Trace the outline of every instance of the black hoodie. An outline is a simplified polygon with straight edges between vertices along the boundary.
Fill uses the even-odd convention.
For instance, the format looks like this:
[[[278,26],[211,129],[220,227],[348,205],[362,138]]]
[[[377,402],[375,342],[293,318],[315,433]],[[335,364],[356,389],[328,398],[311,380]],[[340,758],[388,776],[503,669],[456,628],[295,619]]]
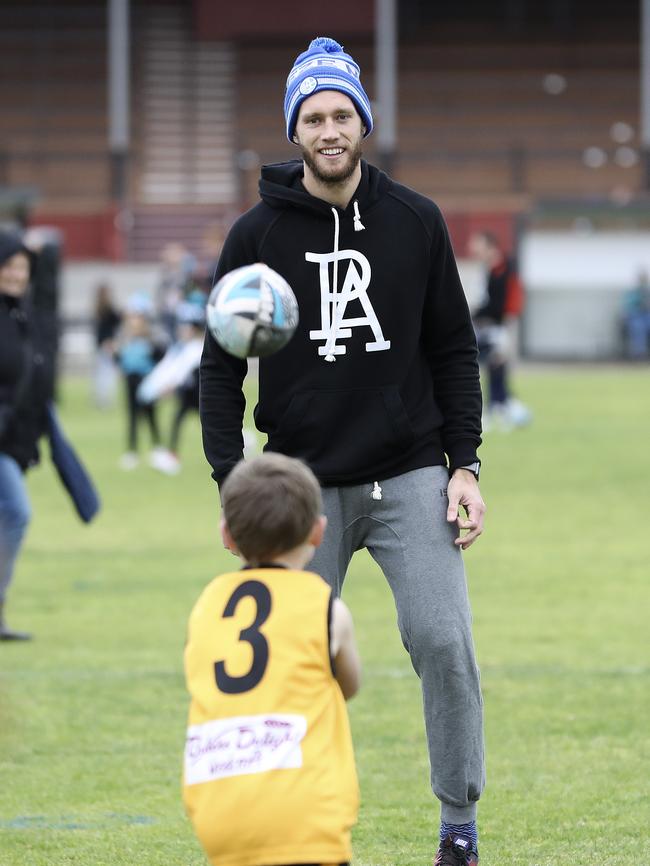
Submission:
[[[480,439],[481,397],[475,336],[447,231],[440,211],[432,201],[395,182],[363,160],[360,184],[345,211],[308,194],[302,183],[303,163],[296,161],[263,167],[260,187],[262,201],[238,219],[227,237],[214,279],[237,267],[262,261],[285,277],[298,298],[300,320],[296,334],[285,348],[260,362],[256,426],[269,437],[266,448],[306,460],[323,485],[355,484],[380,480],[425,466],[446,464],[445,453],[451,470],[475,462]],[[205,454],[219,483],[242,456],[243,381],[248,364],[225,353],[208,332],[201,364],[201,416]],[[332,291],[339,303],[333,317]]]
[[[46,404],[52,398],[53,386],[53,364],[43,347],[43,342],[37,329],[33,313],[27,300],[0,293],[0,452],[10,456],[25,470],[39,461],[38,440],[45,433],[47,421]],[[24,247],[19,237],[7,232],[0,232],[0,266],[16,253],[21,252],[28,256],[33,268],[34,256]]]

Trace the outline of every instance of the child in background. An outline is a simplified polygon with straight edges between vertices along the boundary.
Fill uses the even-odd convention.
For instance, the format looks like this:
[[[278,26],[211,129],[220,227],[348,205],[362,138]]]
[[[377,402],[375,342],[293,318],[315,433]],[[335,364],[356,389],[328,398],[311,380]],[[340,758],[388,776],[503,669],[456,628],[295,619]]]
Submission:
[[[168,344],[176,341],[176,309],[191,289],[193,282],[193,275],[197,265],[196,259],[180,242],[173,242],[165,245],[161,253],[161,265],[160,278],[156,292],[156,313]]]
[[[153,448],[149,459],[154,462],[160,450],[160,439],[155,402],[145,405],[139,403],[136,395],[138,387],[146,375],[150,373],[162,354],[151,338],[151,317],[153,309],[151,301],[147,295],[138,293],[131,296],[128,300],[116,356],[124,381],[127,412],[127,450],[120,459],[120,467],[126,470],[134,469],[139,465],[138,444],[138,421],[142,416],[149,426]]]
[[[185,807],[212,866],[288,866],[292,864],[345,865],[351,858],[350,831],[358,812],[358,786],[345,700],[359,689],[360,669],[350,612],[321,577],[304,569],[322,539],[326,525],[318,482],[304,463],[280,454],[270,453],[236,465],[222,487],[222,537],[226,546],[246,562],[241,570],[215,578],[204,590],[190,616],[185,655],[185,677],[191,700],[185,753],[183,786]]]
[[[176,307],[176,340],[169,348],[162,359],[138,387],[137,398],[143,405],[149,405],[164,395],[175,392],[177,405],[172,424],[169,450],[160,449],[152,459],[152,466],[162,472],[171,475],[177,474],[181,468],[178,452],[178,448],[181,425],[188,412],[198,412],[199,402],[199,365],[203,347],[207,295],[197,290],[192,292]]]
[[[180,431],[185,418],[189,412],[199,412],[199,368],[204,342],[206,294],[199,290],[194,290],[176,307],[176,340],[169,348],[162,359],[138,387],[137,398],[143,404],[149,404],[171,393],[175,393],[177,404],[172,423],[168,449],[160,448],[152,456],[151,467],[169,475],[177,475],[181,470],[181,462],[179,458],[179,447]],[[248,457],[258,452],[257,436],[254,431],[247,427],[243,429],[244,455]]]
[[[113,303],[111,288],[107,283],[102,283],[97,286],[94,316],[94,326],[96,350],[93,383],[93,393],[95,405],[99,408],[105,409],[113,405],[118,377],[118,372],[115,362],[116,337],[121,323],[121,315]]]

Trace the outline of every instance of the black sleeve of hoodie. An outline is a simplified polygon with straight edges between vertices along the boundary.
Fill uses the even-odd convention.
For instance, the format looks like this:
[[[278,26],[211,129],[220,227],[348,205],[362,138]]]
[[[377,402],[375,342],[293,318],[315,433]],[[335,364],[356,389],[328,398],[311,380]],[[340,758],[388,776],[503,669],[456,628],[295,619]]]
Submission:
[[[476,339],[467,302],[458,272],[453,250],[442,215],[438,212],[432,239],[428,289],[423,330],[426,353],[432,370],[435,398],[443,416],[442,445],[448,457],[450,471],[477,461],[477,448],[481,443],[481,425],[482,401]]]
[[[212,477],[220,484],[243,455],[243,439],[242,430],[245,401],[242,387],[247,370],[247,361],[235,357],[224,351],[206,328],[206,334],[199,372],[200,387],[199,410],[202,429],[203,446],[206,457],[212,468]],[[215,282],[234,268],[255,262],[256,258],[254,253],[243,240],[236,223],[226,241],[216,269]]]

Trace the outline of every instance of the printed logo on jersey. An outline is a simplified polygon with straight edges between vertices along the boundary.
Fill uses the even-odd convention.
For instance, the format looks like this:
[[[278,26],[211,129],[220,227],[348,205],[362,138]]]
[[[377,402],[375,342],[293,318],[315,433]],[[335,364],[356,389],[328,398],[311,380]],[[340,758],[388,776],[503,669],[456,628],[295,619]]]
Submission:
[[[371,278],[371,266],[366,256],[355,250],[340,250],[326,254],[305,253],[305,260],[319,264],[319,272],[321,299],[321,328],[309,332],[310,339],[314,341],[323,340],[324,344],[318,348],[319,355],[324,356],[346,354],[346,346],[337,341],[351,339],[353,328],[370,328],[375,339],[365,343],[365,351],[370,352],[390,350],[391,342],[385,339],[378,319],[367,293]],[[330,268],[336,261],[339,267],[348,264],[341,290],[336,285],[330,286]],[[348,304],[353,301],[358,301],[364,315],[346,318]]]
[[[214,720],[198,725],[188,726],[184,757],[184,780],[186,785],[194,785],[226,777],[260,773],[271,770],[297,768],[303,766],[301,743],[306,733],[307,727],[306,717],[292,714],[266,714]]]

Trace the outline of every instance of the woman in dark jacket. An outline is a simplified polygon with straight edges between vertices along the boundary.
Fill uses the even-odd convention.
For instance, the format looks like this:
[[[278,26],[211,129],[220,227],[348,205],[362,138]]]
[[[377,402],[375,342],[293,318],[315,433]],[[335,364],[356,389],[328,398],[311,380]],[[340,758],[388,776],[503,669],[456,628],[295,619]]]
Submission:
[[[46,429],[46,405],[52,394],[52,361],[47,358],[35,332],[35,324],[26,299],[32,266],[32,256],[17,235],[0,231],[0,640],[28,640],[30,635],[10,629],[6,624],[4,614],[6,594],[12,579],[15,564],[31,515],[31,510],[24,479],[25,470],[39,462],[38,441]]]

